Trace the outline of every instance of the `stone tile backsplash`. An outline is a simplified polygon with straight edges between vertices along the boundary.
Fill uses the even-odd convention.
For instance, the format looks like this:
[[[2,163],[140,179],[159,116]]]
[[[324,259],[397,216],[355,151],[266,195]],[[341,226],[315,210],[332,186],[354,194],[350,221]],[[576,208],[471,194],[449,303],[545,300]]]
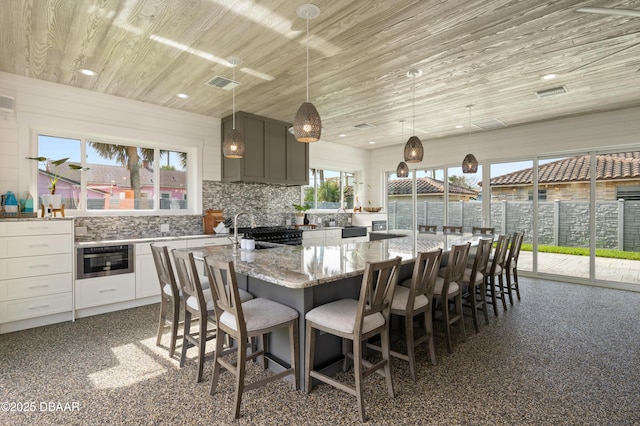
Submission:
[[[253,214],[258,226],[283,226],[288,219],[295,224],[293,204],[300,202],[300,187],[268,184],[238,183],[225,183],[214,181],[203,181],[203,212],[209,209],[222,209],[224,218],[233,217],[237,212],[245,211]],[[203,223],[201,215],[173,215],[169,216],[121,216],[75,217],[75,227],[85,226],[88,234],[95,239],[113,239],[146,238],[203,234]],[[318,218],[325,227],[331,219],[336,220],[338,226],[346,225],[350,214],[309,214],[310,223],[316,224]],[[249,218],[242,215],[239,219],[239,226],[250,226]],[[161,224],[169,224],[169,232],[160,232]]]

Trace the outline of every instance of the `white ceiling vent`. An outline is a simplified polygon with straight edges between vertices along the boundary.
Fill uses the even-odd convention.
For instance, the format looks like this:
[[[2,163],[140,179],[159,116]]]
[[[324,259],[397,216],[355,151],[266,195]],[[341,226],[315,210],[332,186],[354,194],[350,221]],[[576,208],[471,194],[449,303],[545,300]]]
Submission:
[[[485,120],[473,122],[472,124],[482,130],[488,131],[489,130],[493,130],[505,128],[507,127],[507,125],[499,120],[494,118]]]
[[[362,130],[373,128],[375,127],[374,125],[367,123],[363,123],[359,124],[354,126],[354,127]]]
[[[539,98],[554,96],[560,95],[568,93],[568,89],[564,86],[560,86],[558,87],[557,87],[545,90],[537,91],[536,94]]]
[[[239,85],[239,82],[226,78],[219,76],[217,76],[206,82],[207,85],[219,88],[226,90],[231,90]]]

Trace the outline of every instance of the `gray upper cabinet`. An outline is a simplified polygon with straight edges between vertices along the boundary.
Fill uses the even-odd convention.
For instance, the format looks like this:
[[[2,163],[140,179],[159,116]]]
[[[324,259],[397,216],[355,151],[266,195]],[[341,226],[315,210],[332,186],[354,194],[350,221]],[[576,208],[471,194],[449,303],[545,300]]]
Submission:
[[[236,128],[244,139],[246,148],[243,159],[230,159],[222,157],[222,182],[249,182],[274,183],[292,185],[308,185],[309,153],[308,144],[297,142],[294,136],[287,131],[292,124],[244,112],[237,112],[235,117],[236,121]],[[222,139],[232,129],[233,117],[229,116],[222,119]]]

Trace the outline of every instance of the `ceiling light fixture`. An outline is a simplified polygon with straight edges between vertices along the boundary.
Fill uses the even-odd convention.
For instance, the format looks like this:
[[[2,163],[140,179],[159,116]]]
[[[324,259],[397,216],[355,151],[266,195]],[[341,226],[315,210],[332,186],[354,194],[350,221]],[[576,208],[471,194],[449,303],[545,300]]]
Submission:
[[[477,173],[478,167],[478,162],[476,158],[473,154],[469,153],[465,157],[462,163],[462,172],[468,174],[473,173]],[[470,138],[471,124],[471,110],[474,105],[467,105],[468,113],[468,125],[467,140],[471,139]]]
[[[179,98],[183,99],[187,99],[189,96],[187,94],[183,93],[178,93],[176,96]]]
[[[408,165],[403,161],[401,161],[397,167],[396,173],[398,178],[404,178],[408,177],[409,173]],[[404,140],[403,125],[404,127],[404,120],[400,120],[400,121],[402,125],[402,133],[401,140]]]
[[[223,157],[236,159],[243,158],[245,148],[245,144],[241,134],[236,128],[235,123],[235,86],[232,90],[232,129],[225,137],[223,143]],[[232,65],[233,73],[233,80],[235,80],[235,67],[241,63],[241,59],[237,57],[230,57],[226,60]]]
[[[299,17],[306,19],[306,89],[306,102],[302,103],[297,112],[293,124],[295,137],[297,141],[306,143],[319,141],[321,135],[322,125],[320,116],[315,106],[309,100],[309,20],[318,17],[320,13],[320,9],[315,4],[303,4],[298,7],[296,11]]]
[[[410,137],[406,144],[404,148],[404,161],[408,163],[418,163],[422,161],[424,152],[422,144],[420,140],[415,134],[415,77],[422,75],[422,70],[412,69],[407,72],[407,76],[413,78],[413,129],[414,135]]]
[[[85,75],[90,76],[95,76],[97,73],[95,71],[88,69],[87,69],[81,68],[83,69],[79,69],[79,72]]]

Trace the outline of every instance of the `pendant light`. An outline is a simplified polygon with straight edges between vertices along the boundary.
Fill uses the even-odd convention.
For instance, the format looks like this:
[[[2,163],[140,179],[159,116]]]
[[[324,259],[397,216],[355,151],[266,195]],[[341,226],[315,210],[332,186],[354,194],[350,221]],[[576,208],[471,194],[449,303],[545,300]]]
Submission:
[[[469,153],[464,157],[462,164],[462,172],[468,174],[477,173],[478,169],[478,162],[473,154]],[[471,110],[474,105],[467,105],[468,113],[468,139],[469,139],[471,127]]]
[[[238,159],[243,157],[245,149],[245,144],[241,134],[236,128],[235,123],[235,85],[232,89],[232,129],[225,137],[223,143],[223,153],[224,157]],[[241,63],[240,57],[230,57],[226,60],[232,65],[233,71],[233,79],[235,82],[235,67]]]
[[[418,163],[422,161],[424,152],[422,144],[420,140],[415,134],[415,77],[422,75],[422,70],[412,69],[407,72],[407,76],[413,78],[413,127],[414,135],[410,137],[405,146],[404,151],[404,158],[405,162],[410,163]]]
[[[396,173],[398,178],[404,178],[408,177],[409,171],[407,164],[403,161],[401,161],[397,167]],[[404,120],[400,120],[400,121],[402,125],[402,133],[401,140],[405,139],[404,138],[403,128],[404,126]]]
[[[293,128],[295,137],[298,142],[315,142],[319,140],[321,136],[322,125],[320,116],[315,106],[309,100],[309,20],[318,17],[320,13],[320,9],[315,4],[301,4],[296,10],[298,16],[302,18],[306,19],[306,32],[307,30],[306,42],[306,102],[302,103],[297,112],[294,121]]]

